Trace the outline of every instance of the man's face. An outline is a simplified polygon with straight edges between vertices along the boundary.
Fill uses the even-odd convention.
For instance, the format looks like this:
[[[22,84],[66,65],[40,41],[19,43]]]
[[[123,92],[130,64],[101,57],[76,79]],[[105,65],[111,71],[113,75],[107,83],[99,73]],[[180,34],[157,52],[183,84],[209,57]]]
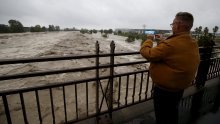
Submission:
[[[174,34],[178,33],[178,30],[180,21],[176,18],[174,18],[173,23],[171,25],[173,33]]]

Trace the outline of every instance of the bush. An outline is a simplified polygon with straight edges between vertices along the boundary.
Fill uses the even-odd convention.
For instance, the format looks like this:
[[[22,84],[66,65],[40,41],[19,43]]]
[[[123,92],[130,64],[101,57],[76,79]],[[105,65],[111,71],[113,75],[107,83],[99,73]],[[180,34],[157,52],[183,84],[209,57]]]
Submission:
[[[10,30],[8,25],[0,24],[0,33],[9,33]]]
[[[126,40],[127,42],[131,42],[135,41],[135,36],[131,34],[130,34]]]
[[[218,30],[218,26],[215,26],[213,29],[213,33],[214,34],[210,33],[209,32],[208,26],[207,28],[206,26],[202,32],[202,26],[198,27],[200,28],[195,28],[196,37],[198,41],[198,45],[202,47],[206,47],[215,45],[214,39],[215,41],[215,35]]]
[[[104,33],[102,36],[102,37],[107,38],[108,37],[107,33]]]
[[[23,26],[19,21],[15,20],[10,20],[8,21],[10,30],[11,33],[19,33],[24,32],[24,27]]]
[[[213,39],[213,35],[210,33],[206,35],[204,34],[200,36],[199,35],[198,41],[198,45],[201,46],[205,47],[210,46],[216,45],[215,44],[215,43]]]
[[[93,29],[92,32],[96,34],[97,32],[97,30]]]
[[[41,32],[42,30],[40,25],[36,25],[35,27],[31,27],[30,30],[30,32]]]
[[[44,26],[42,27],[39,25],[34,26],[36,27],[31,26],[30,31],[31,32],[46,32],[47,30],[48,29]]]
[[[147,38],[145,34],[140,34],[140,37],[142,41],[143,42],[147,40]]]
[[[81,33],[83,34],[88,33],[88,30],[86,29],[81,29],[80,32]]]

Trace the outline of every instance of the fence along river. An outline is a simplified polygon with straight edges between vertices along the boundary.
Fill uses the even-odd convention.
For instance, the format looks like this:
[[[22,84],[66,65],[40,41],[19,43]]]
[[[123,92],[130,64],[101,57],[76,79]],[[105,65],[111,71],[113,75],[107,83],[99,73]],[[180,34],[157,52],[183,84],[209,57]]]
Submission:
[[[48,68],[45,70],[32,70],[28,72],[17,73],[8,75],[1,75],[0,78],[1,83],[7,83],[7,81],[14,82],[25,82],[25,79],[35,79],[27,81],[32,81],[36,84],[35,86],[21,87],[16,89],[0,90],[1,102],[1,108],[2,108],[0,116],[1,122],[8,123],[53,123],[61,123],[63,122],[68,123],[77,122],[86,119],[99,116],[107,113],[112,117],[112,112],[143,102],[150,100],[153,97],[151,96],[153,84],[149,76],[149,71],[146,67],[149,62],[142,58],[140,56],[139,52],[127,52],[115,53],[115,43],[112,41],[110,45],[111,48],[109,53],[100,53],[99,42],[96,43],[96,50],[95,54],[72,56],[55,56],[34,58],[6,59],[0,61],[0,65],[15,65],[35,63],[46,64]],[[209,67],[208,80],[219,76],[219,58],[215,56],[212,60],[212,66]],[[76,66],[57,69],[50,69],[52,63],[56,62],[60,63],[63,61],[69,61],[71,66],[74,62]],[[134,58],[141,58],[134,61],[124,61],[120,62],[116,60],[121,56],[137,56]],[[89,59],[90,63],[89,66],[79,67],[81,59],[85,63],[85,59]],[[214,51],[213,54],[218,54],[220,51]]]

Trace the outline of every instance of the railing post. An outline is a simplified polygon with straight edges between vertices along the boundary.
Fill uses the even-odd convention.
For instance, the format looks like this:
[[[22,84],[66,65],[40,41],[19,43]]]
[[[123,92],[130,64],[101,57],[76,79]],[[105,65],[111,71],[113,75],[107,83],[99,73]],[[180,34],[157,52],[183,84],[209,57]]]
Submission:
[[[214,101],[214,106],[213,104],[212,112],[214,112],[214,113],[218,111],[220,106],[220,77],[218,77],[219,82],[218,83],[217,88],[217,92],[216,97]],[[220,60],[218,57],[216,62],[218,66],[220,64]],[[220,71],[219,69],[218,71]],[[218,68],[218,67],[217,66],[217,68]],[[217,73],[217,75],[218,75],[218,74]]]
[[[200,58],[201,56],[200,60],[201,59],[197,74],[196,79],[196,86],[197,88],[202,87],[204,86],[207,79],[208,71],[209,73],[209,68],[211,63],[211,59],[213,47],[212,46],[208,46],[210,47],[202,48],[200,50]]]
[[[110,102],[109,106],[110,118],[112,118],[113,103],[113,87],[114,73],[114,59],[115,45],[114,41],[112,41],[110,45],[111,50],[110,65],[110,99],[109,104]]]
[[[103,94],[106,99],[108,110],[109,117],[108,115],[104,115],[102,119],[100,116],[100,124],[107,124],[105,123],[111,124],[113,123],[112,120],[113,103],[113,88],[114,72],[114,60],[115,45],[113,40],[110,45],[110,67],[109,65],[110,69],[110,74],[108,83],[106,88],[106,92],[105,90],[106,93],[103,93]]]
[[[196,86],[198,90],[198,92],[193,96],[192,101],[191,109],[190,111],[192,116],[191,117],[191,121],[194,121],[199,115],[199,109],[201,108],[204,92],[204,86],[207,79],[207,77],[209,70],[211,60],[209,59],[211,59],[212,51],[213,47],[211,46],[204,48],[200,48],[200,64],[198,69],[195,84],[196,82]]]
[[[100,50],[99,43],[100,42],[96,41],[96,115],[97,113],[96,120],[97,124],[98,124],[100,119],[99,116],[100,112],[99,107],[99,52]]]
[[[5,113],[7,120],[8,124],[12,124],[10,113],[9,106],[8,108],[8,103],[6,95],[2,95],[3,104],[4,104]]]
[[[214,112],[214,113],[218,111],[220,104],[220,85],[219,83],[217,89],[218,87],[218,89],[216,97],[214,101],[214,106],[213,104],[212,112]],[[219,79],[220,81],[220,76]]]

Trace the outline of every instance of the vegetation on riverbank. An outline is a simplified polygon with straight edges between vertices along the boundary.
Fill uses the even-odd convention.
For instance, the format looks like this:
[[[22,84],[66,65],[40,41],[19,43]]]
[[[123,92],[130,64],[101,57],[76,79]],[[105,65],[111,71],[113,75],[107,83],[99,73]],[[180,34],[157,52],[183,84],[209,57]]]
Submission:
[[[22,23],[20,21],[11,19],[11,20],[8,21],[9,25],[1,24],[0,25],[0,33],[13,33],[32,32],[38,32],[55,31],[59,31],[61,30],[59,26],[49,25],[48,28],[44,26],[38,25],[38,24],[34,26],[28,27],[24,27]],[[197,40],[199,46],[211,46],[217,43],[219,44],[220,42],[220,36],[218,36],[216,35],[218,31],[219,27],[217,26],[216,26],[212,29],[213,31],[213,33],[209,33],[209,31],[208,27],[205,27],[203,30],[202,26],[198,26],[200,27],[196,27],[192,33]],[[115,33],[113,34],[116,35],[127,37],[126,42],[132,42],[136,40],[141,40],[142,42],[146,40],[146,34],[134,32],[123,32],[119,30],[120,31],[115,32],[111,29],[104,29],[98,30],[94,29],[90,30],[86,29],[81,29],[80,32],[84,34],[86,33],[90,34],[100,32],[102,36],[102,37],[106,38],[108,37],[108,33],[109,34]],[[71,28],[65,28],[64,31],[71,31],[78,30],[74,28],[70,29]]]
[[[200,46],[212,46],[216,44],[216,39],[220,40],[218,39],[220,38],[216,36],[216,34],[218,31],[219,27],[217,26],[216,25],[213,29],[213,33],[209,33],[209,31],[208,27],[205,27],[202,31],[202,26],[198,26],[200,27],[197,27],[193,30],[195,30],[195,38],[197,39],[199,47]]]
[[[20,21],[11,19],[11,20],[8,21],[9,25],[1,24],[0,25],[0,33],[16,33],[31,32],[39,32],[54,31],[60,31],[60,27],[59,26],[49,25],[48,28],[44,26],[41,26],[38,24],[34,26],[28,27],[24,27],[22,23]]]

